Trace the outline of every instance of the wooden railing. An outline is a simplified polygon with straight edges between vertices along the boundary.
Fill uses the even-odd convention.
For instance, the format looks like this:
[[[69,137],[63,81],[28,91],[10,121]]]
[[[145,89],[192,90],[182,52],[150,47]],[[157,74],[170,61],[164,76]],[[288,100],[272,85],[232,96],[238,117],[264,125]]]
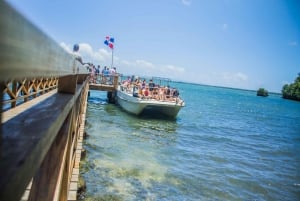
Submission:
[[[98,74],[100,75],[91,75],[90,78],[90,84],[89,86],[91,90],[98,90],[110,92],[113,92],[117,90],[118,86],[119,75],[118,74],[114,75],[105,76],[102,74]]]
[[[112,85],[117,89],[119,76],[120,76],[119,74],[109,75],[105,75],[101,73],[102,74],[91,74],[90,79],[90,83],[95,84]]]
[[[59,45],[28,21],[4,1],[0,1],[0,94],[2,111],[5,104],[10,104],[10,107],[17,107],[19,101],[24,102],[57,87],[57,92],[41,102],[29,108],[11,119],[4,121],[1,113],[0,136],[0,201],[20,200],[28,184],[32,181],[29,200],[67,200],[68,189],[71,178],[71,171],[74,165],[76,147],[80,125],[82,124],[80,116],[85,112],[83,106],[87,98],[88,86],[88,74],[75,57],[63,50]]]
[[[50,78],[44,77],[46,78],[36,78],[30,79],[16,80],[8,81],[4,82],[3,99],[3,110],[8,110],[6,109],[14,108],[18,105],[28,101],[40,95],[42,95],[52,90],[57,88],[58,81],[58,77],[48,77]]]

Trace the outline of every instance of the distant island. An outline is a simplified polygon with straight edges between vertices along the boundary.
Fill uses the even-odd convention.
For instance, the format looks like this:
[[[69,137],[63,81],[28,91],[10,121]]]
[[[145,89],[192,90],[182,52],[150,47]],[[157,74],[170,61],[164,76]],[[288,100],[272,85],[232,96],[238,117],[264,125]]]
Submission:
[[[286,99],[288,99],[300,101],[300,73],[298,73],[298,77],[295,79],[294,83],[290,84],[285,84],[282,89],[282,97]]]
[[[259,88],[257,92],[257,96],[261,96],[266,97],[269,95],[267,90],[263,88]]]

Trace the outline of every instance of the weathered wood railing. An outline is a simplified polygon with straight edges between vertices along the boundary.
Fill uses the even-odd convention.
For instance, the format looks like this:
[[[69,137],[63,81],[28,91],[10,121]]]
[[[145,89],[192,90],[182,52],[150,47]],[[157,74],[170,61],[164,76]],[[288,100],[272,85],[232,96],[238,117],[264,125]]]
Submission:
[[[29,200],[67,200],[67,196],[71,173],[75,158],[75,152],[81,120],[80,115],[85,112],[83,106],[87,98],[88,86],[88,75],[86,71],[76,59],[28,21],[4,1],[0,1],[0,84],[1,110],[3,106],[3,99],[5,93],[10,97],[5,103],[10,103],[11,107],[15,107],[20,99],[26,101],[39,93],[44,89],[57,88],[57,92],[41,102],[33,106],[16,116],[6,121],[1,118],[0,131],[0,201],[20,200],[28,184],[32,180]],[[43,82],[48,79],[53,81],[48,85]]]
[[[3,110],[6,110],[10,108],[14,108],[18,105],[28,101],[38,96],[57,88],[58,81],[58,77],[52,77],[48,78],[47,77],[43,78],[34,78],[32,79],[14,80],[4,82],[3,99]]]

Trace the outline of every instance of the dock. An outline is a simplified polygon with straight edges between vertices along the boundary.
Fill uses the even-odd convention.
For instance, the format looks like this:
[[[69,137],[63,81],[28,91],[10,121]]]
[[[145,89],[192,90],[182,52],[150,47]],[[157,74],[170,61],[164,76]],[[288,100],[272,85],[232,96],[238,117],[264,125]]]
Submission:
[[[30,22],[4,1],[0,1],[0,90],[1,104],[0,145],[0,201],[18,200],[26,201],[36,200],[51,201],[55,200],[64,201],[77,200],[77,194],[80,164],[83,151],[83,145],[86,109],[89,90],[99,90],[107,92],[112,102],[118,83],[118,75],[110,77],[110,83],[96,82],[91,82],[90,75],[86,68],[78,57],[67,52],[54,41]]]

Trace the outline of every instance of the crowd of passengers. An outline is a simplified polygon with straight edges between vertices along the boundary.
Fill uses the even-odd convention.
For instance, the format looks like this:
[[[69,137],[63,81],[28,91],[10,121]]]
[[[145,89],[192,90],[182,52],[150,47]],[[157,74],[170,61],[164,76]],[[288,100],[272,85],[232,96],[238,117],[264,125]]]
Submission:
[[[110,68],[106,66],[105,65],[101,71],[100,65],[96,66],[92,64],[90,64],[87,68],[90,74],[90,83],[96,83],[100,82],[102,84],[112,84],[112,77],[117,74],[116,67]]]
[[[153,99],[163,101],[177,101],[179,97],[179,93],[177,89],[176,88],[172,88],[168,85],[169,86],[161,86],[157,84],[155,84],[152,79],[150,79],[148,84],[144,78],[142,82],[139,78],[134,79],[129,77],[128,78],[128,79],[123,81],[122,84],[122,89],[126,91],[128,93],[132,93],[134,97],[139,97],[145,99]]]

